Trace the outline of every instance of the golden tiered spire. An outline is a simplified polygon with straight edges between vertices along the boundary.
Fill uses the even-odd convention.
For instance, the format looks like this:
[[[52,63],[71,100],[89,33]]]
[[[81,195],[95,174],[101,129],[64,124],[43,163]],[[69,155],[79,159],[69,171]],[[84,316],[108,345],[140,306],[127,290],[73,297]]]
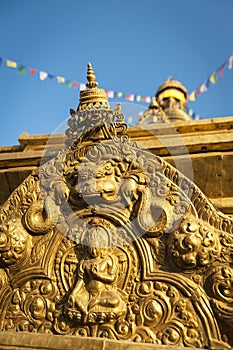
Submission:
[[[92,66],[90,62],[88,62],[87,78],[88,82],[86,84],[87,87],[92,88],[96,88],[98,86],[98,82],[96,82],[96,75],[95,77],[94,72]]]
[[[101,109],[99,108],[107,109],[111,109],[111,108],[108,102],[108,98],[107,97],[104,89],[102,89],[98,88],[98,82],[96,81],[96,77],[94,73],[94,71],[90,62],[89,62],[87,66],[88,66],[87,73],[87,78],[88,82],[86,84],[87,89],[82,91],[80,91],[80,102],[78,108],[79,111],[86,109]]]

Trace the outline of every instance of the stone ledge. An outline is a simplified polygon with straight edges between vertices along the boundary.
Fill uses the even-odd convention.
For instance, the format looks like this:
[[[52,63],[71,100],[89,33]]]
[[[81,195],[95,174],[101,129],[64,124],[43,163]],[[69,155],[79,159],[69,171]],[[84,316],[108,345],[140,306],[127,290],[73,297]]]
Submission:
[[[92,338],[69,336],[53,335],[49,334],[31,333],[24,332],[20,333],[12,332],[0,332],[0,350],[18,350],[22,349],[27,350],[74,350],[76,349],[81,350],[145,350],[170,350],[171,346],[163,346],[154,344],[136,343],[125,341],[119,341],[102,338]],[[182,347],[176,347],[172,346],[175,350],[193,350],[196,348]],[[197,350],[201,350],[200,348]]]

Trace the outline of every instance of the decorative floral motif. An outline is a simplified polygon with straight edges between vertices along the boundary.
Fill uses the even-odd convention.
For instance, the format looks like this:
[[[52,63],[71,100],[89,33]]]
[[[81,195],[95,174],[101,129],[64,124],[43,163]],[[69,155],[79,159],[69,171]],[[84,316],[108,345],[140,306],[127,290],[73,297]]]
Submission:
[[[171,254],[173,259],[178,266],[184,269],[191,269],[208,266],[216,260],[220,255],[220,247],[219,238],[212,228],[205,226],[201,223],[197,221],[191,222],[188,220],[184,220],[181,224],[178,229],[170,235],[169,240],[169,244],[168,249]]]

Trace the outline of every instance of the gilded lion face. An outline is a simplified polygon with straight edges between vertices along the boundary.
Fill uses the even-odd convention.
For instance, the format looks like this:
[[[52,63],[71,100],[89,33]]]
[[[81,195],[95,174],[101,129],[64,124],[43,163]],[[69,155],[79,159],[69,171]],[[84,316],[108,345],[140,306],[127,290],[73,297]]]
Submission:
[[[76,195],[81,195],[86,202],[91,202],[93,205],[93,201],[101,199],[108,202],[111,202],[116,200],[118,196],[119,187],[119,183],[116,178],[114,166],[111,162],[107,162],[103,165],[99,166],[99,167],[89,163],[85,164],[82,164],[81,168],[78,174],[77,180],[77,184],[75,186],[75,191]]]

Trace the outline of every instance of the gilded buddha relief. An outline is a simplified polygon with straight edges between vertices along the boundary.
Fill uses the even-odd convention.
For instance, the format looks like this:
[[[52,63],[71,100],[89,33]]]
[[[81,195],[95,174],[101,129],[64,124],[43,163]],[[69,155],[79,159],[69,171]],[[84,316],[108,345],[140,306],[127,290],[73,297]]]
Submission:
[[[55,157],[41,165],[40,169],[28,177],[9,198],[1,209],[0,248],[0,308],[0,331],[26,331],[78,336],[97,337],[162,345],[218,349],[229,348],[233,345],[232,332],[233,303],[232,298],[233,275],[232,264],[232,219],[216,210],[195,184],[162,159],[130,141],[119,105],[113,111],[108,102],[104,90],[98,88],[92,68],[89,63],[87,90],[82,91],[77,111],[72,110],[68,123],[66,148],[58,152]]]
[[[66,306],[69,316],[85,323],[93,323],[106,321],[106,319],[111,320],[126,313],[126,304],[120,296],[125,294],[119,289],[116,288],[116,283],[119,277],[119,262],[117,257],[110,248],[109,236],[107,231],[103,228],[97,226],[90,229],[83,238],[81,243],[84,256],[79,262],[77,272],[78,277],[73,289],[68,299]]]

